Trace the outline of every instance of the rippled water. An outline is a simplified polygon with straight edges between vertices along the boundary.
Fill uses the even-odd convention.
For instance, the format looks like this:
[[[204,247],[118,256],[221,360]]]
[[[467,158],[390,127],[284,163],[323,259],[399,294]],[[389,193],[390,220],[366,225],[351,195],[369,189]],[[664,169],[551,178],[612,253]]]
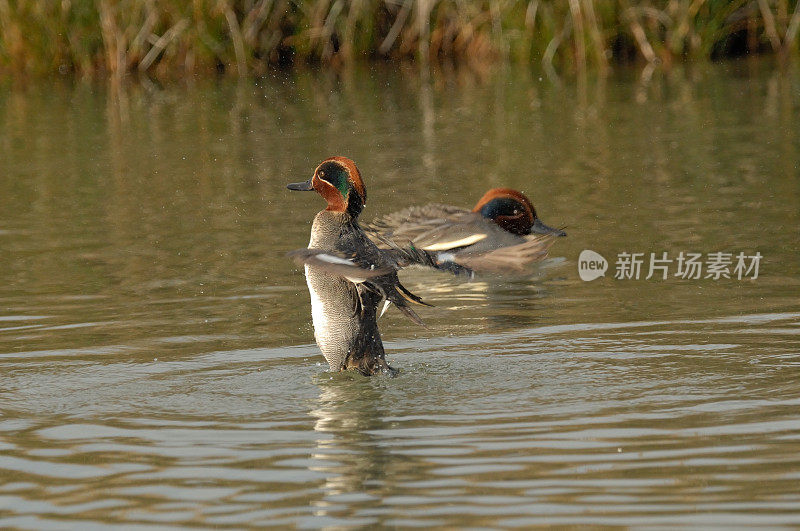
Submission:
[[[294,526],[298,527],[413,526],[523,527],[538,524],[760,526],[800,524],[800,228],[799,75],[743,62],[645,77],[626,72],[604,81],[559,85],[513,69],[478,79],[464,73],[421,76],[413,71],[362,70],[335,77],[307,73],[261,81],[169,87],[32,86],[0,89],[0,526],[44,528],[108,526]],[[506,185],[528,191],[544,221],[570,233],[555,244],[551,260],[524,276],[479,278],[467,285],[443,275],[405,271],[404,283],[437,307],[419,310],[430,328],[421,329],[392,311],[381,322],[389,361],[403,372],[395,379],[328,373],[312,338],[308,296],[302,275],[283,254],[306,244],[311,216],[323,206],[318,196],[286,192],[284,183],[307,179],[317,162],[335,153],[356,159],[370,191],[365,218],[431,199],[470,207],[488,187]],[[681,252],[761,252],[759,278],[614,280],[615,262],[620,252],[668,253],[674,259]],[[606,277],[588,283],[578,279],[578,253],[591,248],[611,262]]]

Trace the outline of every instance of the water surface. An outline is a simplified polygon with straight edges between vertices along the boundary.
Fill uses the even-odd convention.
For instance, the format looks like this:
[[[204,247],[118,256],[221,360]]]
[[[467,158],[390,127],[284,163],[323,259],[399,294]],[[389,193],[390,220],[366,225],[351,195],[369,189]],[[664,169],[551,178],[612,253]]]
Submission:
[[[800,262],[800,129],[800,77],[756,64],[733,63],[646,77],[626,71],[606,80],[556,84],[524,71],[499,71],[481,79],[466,73],[427,76],[378,68],[335,75],[304,73],[261,80],[164,87],[133,85],[116,92],[103,86],[62,84],[3,88],[0,99],[0,526],[46,528],[138,525],[352,527],[365,525],[523,527],[538,524],[757,526],[800,524]],[[307,179],[318,162],[335,153],[356,159],[369,190],[366,218],[430,199],[470,207],[489,186],[519,187],[531,196],[543,220],[570,233],[553,247],[551,260],[526,274],[503,278],[485,276],[467,284],[443,275],[408,270],[402,281],[436,307],[419,310],[427,330],[390,311],[381,323],[389,361],[403,372],[394,379],[328,373],[313,339],[305,280],[284,253],[306,245],[311,218],[324,205],[317,195],[288,193],[284,183]],[[762,254],[759,278],[614,280],[614,262],[620,252],[668,253],[674,259],[681,252]],[[582,249],[596,250],[611,262],[607,276],[588,283],[578,279],[577,257]]]

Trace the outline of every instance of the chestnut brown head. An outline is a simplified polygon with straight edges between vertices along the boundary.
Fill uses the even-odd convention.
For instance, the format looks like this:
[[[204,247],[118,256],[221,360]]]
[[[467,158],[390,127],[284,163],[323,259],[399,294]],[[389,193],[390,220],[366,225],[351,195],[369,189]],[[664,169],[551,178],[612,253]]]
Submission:
[[[325,160],[317,167],[311,179],[305,182],[293,183],[286,186],[291,190],[302,191],[317,191],[327,202],[327,210],[338,212],[346,212],[355,218],[360,214],[366,202],[366,190],[359,171],[354,162],[346,157],[336,156]]]
[[[508,188],[493,188],[486,192],[476,205],[473,211],[494,222],[505,230],[518,235],[527,235],[532,233],[545,234],[552,234],[558,236],[567,236],[564,231],[547,226],[539,220],[532,202],[522,192]]]

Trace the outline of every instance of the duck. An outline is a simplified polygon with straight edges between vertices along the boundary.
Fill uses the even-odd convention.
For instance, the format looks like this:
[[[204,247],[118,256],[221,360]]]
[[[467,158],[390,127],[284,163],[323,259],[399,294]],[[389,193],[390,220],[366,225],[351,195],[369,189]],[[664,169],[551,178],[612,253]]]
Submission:
[[[388,365],[377,324],[379,307],[383,305],[382,314],[391,303],[418,325],[426,326],[410,305],[431,306],[402,285],[398,276],[398,269],[410,263],[438,268],[431,254],[411,248],[406,250],[389,245],[390,249],[380,249],[367,235],[359,224],[359,217],[366,203],[367,193],[361,174],[353,160],[342,156],[335,156],[320,162],[309,181],[288,184],[287,189],[294,191],[316,191],[328,205],[314,217],[308,248],[289,252],[289,256],[303,266],[311,301],[311,311],[315,340],[332,372],[355,370],[366,376],[382,373],[394,376],[399,372]]]
[[[492,188],[481,197],[472,210],[446,204],[432,203],[421,206],[413,206],[378,218],[365,226],[366,231],[380,247],[384,241],[392,241],[399,245],[409,245],[432,254],[438,265],[443,268],[447,264],[457,264],[478,272],[496,272],[523,271],[530,263],[544,259],[556,238],[567,236],[563,230],[550,227],[540,220],[531,201],[523,192],[510,188]]]

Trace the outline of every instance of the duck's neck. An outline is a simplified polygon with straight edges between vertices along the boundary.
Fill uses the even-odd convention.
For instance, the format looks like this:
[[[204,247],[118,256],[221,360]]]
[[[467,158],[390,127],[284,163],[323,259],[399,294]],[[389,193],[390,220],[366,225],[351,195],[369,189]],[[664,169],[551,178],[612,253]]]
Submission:
[[[324,210],[316,215],[313,222],[309,247],[324,250],[333,250],[338,240],[343,228],[357,222],[346,212],[340,212]]]

